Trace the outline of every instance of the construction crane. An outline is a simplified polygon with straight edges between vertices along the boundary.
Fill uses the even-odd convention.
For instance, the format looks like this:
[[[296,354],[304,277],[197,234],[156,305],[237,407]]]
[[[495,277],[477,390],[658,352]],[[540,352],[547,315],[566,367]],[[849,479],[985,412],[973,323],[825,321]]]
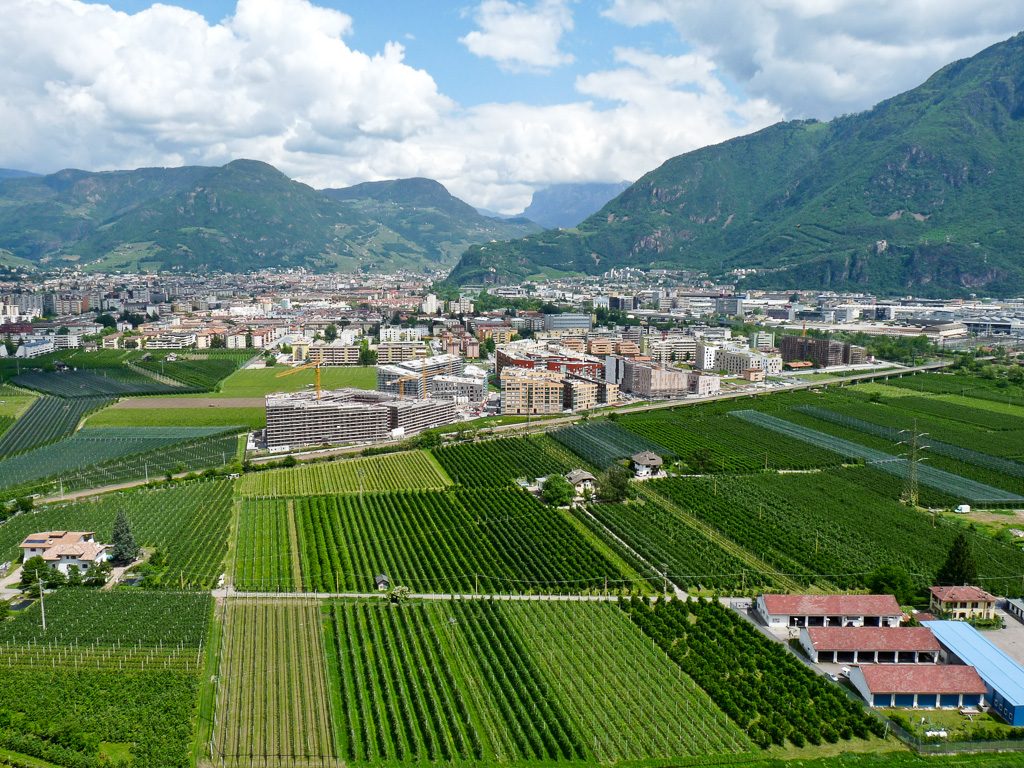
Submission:
[[[321,398],[322,387],[321,389],[321,374],[322,360],[318,360],[306,363],[302,365],[291,368],[276,374],[275,378],[281,378],[292,375],[305,370],[313,369],[315,372],[315,384],[316,398],[319,402]]]

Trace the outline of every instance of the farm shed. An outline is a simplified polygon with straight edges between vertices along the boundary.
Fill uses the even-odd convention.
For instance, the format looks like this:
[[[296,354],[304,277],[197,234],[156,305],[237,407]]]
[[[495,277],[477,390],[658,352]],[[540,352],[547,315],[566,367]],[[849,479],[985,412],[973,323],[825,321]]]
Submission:
[[[1007,599],[1005,608],[1007,613],[1014,617],[1019,621],[1024,622],[1024,599],[1017,598]]]
[[[835,663],[926,664],[938,663],[941,646],[930,629],[920,627],[803,627],[800,633],[800,643],[810,658],[817,663],[831,662]]]
[[[990,707],[1012,726],[1024,726],[1024,668],[973,627],[961,621],[936,621],[924,623],[933,632],[947,653],[949,659],[974,667],[987,687],[986,698]]]
[[[890,595],[793,595],[768,594],[757,597],[755,610],[761,621],[770,627],[811,627],[840,626],[895,627],[900,625],[903,614],[895,598]]]
[[[983,704],[986,692],[986,686],[974,668],[969,666],[913,665],[870,665],[853,668],[850,673],[850,682],[870,705],[876,707],[918,708],[928,709],[943,708],[977,707]]]
[[[390,587],[390,580],[388,576],[384,574],[378,574],[375,578],[375,586],[378,591],[387,591]]]

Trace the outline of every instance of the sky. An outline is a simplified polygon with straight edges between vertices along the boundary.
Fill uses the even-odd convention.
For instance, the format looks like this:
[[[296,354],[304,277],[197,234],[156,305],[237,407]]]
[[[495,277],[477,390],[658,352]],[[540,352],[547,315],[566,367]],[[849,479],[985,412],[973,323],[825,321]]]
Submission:
[[[920,83],[946,63],[969,56],[1024,29],[1024,3],[1001,0],[406,0],[129,0],[0,0],[0,166],[46,173],[69,167],[98,170],[191,164],[219,165],[241,157],[263,160],[317,189],[413,175],[434,178],[472,205],[506,213],[522,211],[537,188],[568,182],[635,180],[673,156],[793,118],[826,119],[864,109]]]

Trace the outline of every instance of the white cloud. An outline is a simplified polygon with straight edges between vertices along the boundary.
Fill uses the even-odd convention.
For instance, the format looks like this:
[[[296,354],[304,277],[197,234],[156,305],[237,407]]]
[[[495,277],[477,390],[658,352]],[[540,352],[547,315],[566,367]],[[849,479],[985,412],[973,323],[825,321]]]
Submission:
[[[239,0],[235,14],[216,25],[183,8],[159,5],[132,15],[75,0],[0,0],[6,14],[0,29],[0,125],[4,126],[0,166],[42,171],[73,167],[99,170],[153,165],[220,164],[242,156],[262,160],[313,186],[342,186],[369,180],[414,176],[434,177],[472,204],[504,211],[522,210],[536,186],[559,182],[633,179],[677,154],[778,121],[781,112],[765,99],[740,100],[721,84],[713,60],[699,53],[664,57],[628,48],[616,49],[614,67],[577,77],[578,101],[550,106],[497,102],[466,108],[443,95],[430,75],[403,62],[403,46],[392,42],[374,56],[352,49],[345,41],[353,22],[342,13],[313,6],[306,0]]]
[[[573,62],[573,57],[559,49],[563,35],[573,29],[573,16],[566,0],[539,0],[532,6],[506,0],[483,0],[473,14],[478,28],[458,40],[474,55],[495,60],[501,68],[510,71],[525,71],[542,72]]]
[[[992,0],[780,0],[612,0],[604,15],[623,24],[636,27],[665,21],[673,24],[682,40],[710,58],[749,94],[779,104],[789,117],[830,118],[840,113],[863,110],[888,97],[915,86],[949,61],[973,55],[984,47],[1011,36],[1024,27],[1024,4]]]

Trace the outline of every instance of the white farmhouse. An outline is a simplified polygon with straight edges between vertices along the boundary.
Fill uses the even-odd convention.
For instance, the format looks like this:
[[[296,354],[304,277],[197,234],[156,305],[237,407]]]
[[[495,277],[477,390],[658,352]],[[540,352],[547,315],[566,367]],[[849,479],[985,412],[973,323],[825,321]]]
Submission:
[[[47,531],[28,535],[20,545],[23,562],[35,556],[41,556],[50,568],[60,571],[66,575],[74,569],[84,573],[91,565],[105,562],[111,559],[110,545],[100,543],[95,540],[93,532],[59,531]]]

